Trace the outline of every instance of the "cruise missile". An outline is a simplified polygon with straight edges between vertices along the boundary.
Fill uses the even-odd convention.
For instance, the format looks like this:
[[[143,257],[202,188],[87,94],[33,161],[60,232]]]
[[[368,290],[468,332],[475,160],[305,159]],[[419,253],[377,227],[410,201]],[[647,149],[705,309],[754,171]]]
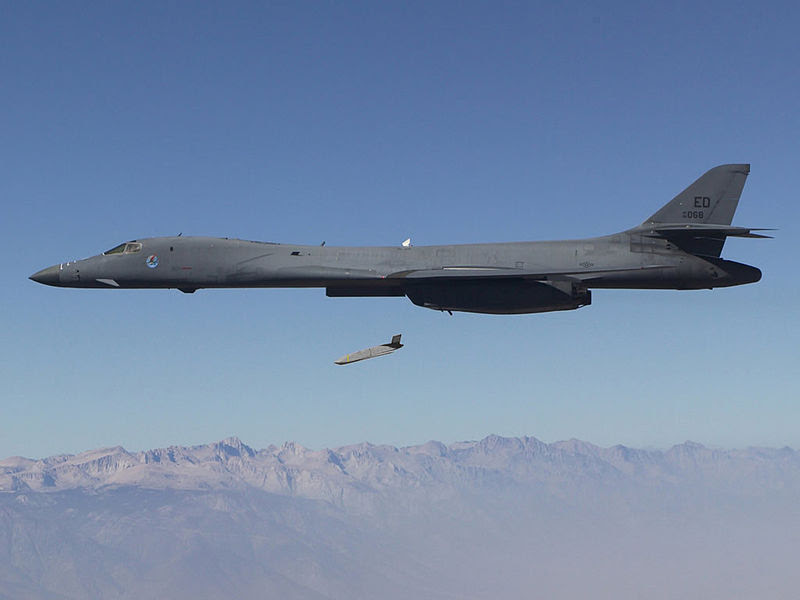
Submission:
[[[345,365],[363,360],[386,355],[392,353],[404,345],[400,343],[401,333],[393,336],[390,343],[376,346],[345,355],[333,362],[338,365]]]

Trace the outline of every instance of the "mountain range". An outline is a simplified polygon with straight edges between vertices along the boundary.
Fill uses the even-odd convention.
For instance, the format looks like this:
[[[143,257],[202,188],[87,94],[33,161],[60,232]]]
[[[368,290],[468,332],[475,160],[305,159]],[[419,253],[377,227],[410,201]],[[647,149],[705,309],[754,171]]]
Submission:
[[[207,445],[129,452],[117,446],[36,460],[17,457],[0,460],[0,598],[62,599],[83,598],[285,598],[289,599],[562,597],[639,598],[701,597],[706,598],[797,598],[800,576],[793,565],[800,546],[800,453],[790,448],[711,449],[690,441],[665,450],[644,450],[618,446],[603,448],[576,439],[548,444],[531,437],[508,438],[493,435],[477,441],[398,447],[365,443],[315,451],[290,442],[256,451],[235,437]]]

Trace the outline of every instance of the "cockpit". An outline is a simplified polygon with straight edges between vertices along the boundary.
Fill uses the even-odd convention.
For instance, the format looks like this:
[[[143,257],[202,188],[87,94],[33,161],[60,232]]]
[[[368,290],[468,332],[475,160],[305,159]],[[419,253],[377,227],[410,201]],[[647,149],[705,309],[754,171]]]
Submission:
[[[113,248],[109,250],[104,252],[103,255],[128,254],[139,252],[142,248],[142,244],[138,242],[128,242],[117,245]]]

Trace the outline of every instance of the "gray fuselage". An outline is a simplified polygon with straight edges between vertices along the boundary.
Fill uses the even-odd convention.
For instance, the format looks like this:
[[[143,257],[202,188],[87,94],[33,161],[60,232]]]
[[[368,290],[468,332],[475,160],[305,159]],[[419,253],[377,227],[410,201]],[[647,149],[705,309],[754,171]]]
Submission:
[[[345,247],[280,244],[211,237],[167,237],[142,239],[131,243],[141,244],[137,251],[100,255],[51,267],[33,275],[33,279],[50,285],[81,288],[177,288],[187,292],[202,288],[294,287],[326,287],[335,295],[405,295],[403,288],[423,281],[525,279],[540,281],[572,280],[586,288],[701,289],[736,285],[758,281],[761,274],[757,268],[717,258],[703,258],[684,252],[668,241],[632,230],[614,235],[579,240],[409,247]]]

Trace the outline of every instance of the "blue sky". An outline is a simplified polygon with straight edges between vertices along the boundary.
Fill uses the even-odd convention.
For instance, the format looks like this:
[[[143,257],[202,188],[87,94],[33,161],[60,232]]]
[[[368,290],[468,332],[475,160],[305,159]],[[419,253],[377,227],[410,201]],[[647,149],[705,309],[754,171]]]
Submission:
[[[236,434],[255,447],[291,440],[316,448],[366,440],[401,445],[436,439],[448,442],[488,435],[533,435],[547,441],[576,437],[604,445],[664,446],[690,439],[719,446],[800,446],[800,414],[797,240],[800,78],[799,8],[793,3],[571,3],[235,3],[157,2],[84,4],[28,2],[0,6],[0,236],[6,268],[0,295],[0,455],[42,456],[119,443],[132,450],[174,444],[199,444]],[[330,245],[393,245],[411,236],[415,245],[567,238],[611,233],[639,223],[712,165],[746,161],[753,165],[734,224],[779,228],[775,241],[730,240],[723,256],[759,266],[765,275],[758,285],[699,292],[595,291],[592,306],[574,312],[510,317],[441,313],[419,309],[403,298],[327,299],[323,290],[105,291],[52,289],[26,279],[43,266],[99,253],[126,239],[179,233]],[[383,341],[401,331],[407,346],[392,356],[345,368],[331,364],[341,354]]]

